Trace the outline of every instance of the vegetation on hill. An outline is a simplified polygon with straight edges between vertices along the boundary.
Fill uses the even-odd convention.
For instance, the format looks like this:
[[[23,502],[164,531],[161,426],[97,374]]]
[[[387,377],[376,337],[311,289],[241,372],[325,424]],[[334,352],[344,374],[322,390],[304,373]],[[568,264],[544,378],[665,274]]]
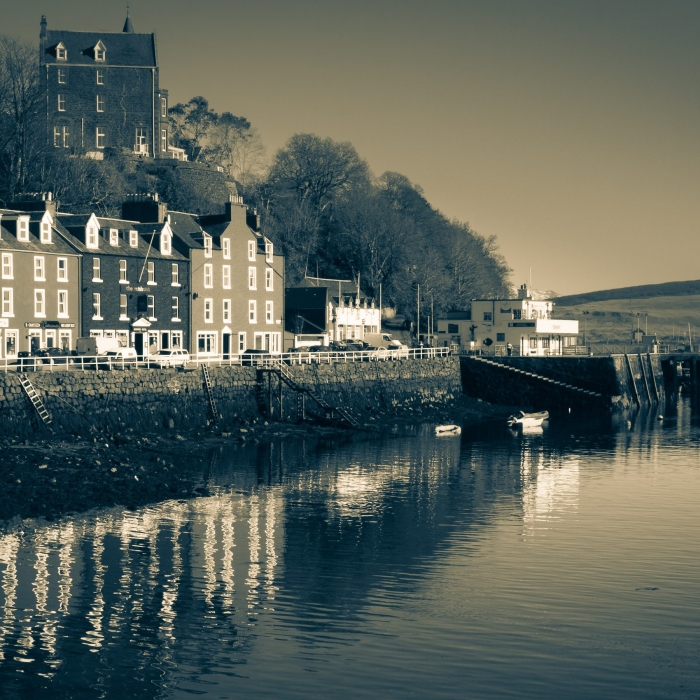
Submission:
[[[696,295],[700,293],[700,280],[690,280],[657,284],[643,285],[596,291],[575,295],[560,296],[555,300],[559,306],[571,306],[607,300],[620,300],[641,299],[659,297]]]

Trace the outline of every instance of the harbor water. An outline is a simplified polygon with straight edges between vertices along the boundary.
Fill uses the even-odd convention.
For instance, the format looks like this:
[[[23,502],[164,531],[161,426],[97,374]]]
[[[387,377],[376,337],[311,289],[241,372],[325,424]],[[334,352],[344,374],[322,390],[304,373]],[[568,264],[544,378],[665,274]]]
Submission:
[[[541,431],[514,434],[501,423],[464,429],[461,436],[436,437],[430,426],[396,431],[376,439],[349,439],[343,442],[292,440],[214,450],[203,478],[207,488],[201,498],[163,502],[143,508],[101,510],[57,520],[6,524],[0,532],[0,698],[191,698],[700,698],[700,423],[687,402],[682,402],[660,421],[658,411],[610,424],[553,421]]]

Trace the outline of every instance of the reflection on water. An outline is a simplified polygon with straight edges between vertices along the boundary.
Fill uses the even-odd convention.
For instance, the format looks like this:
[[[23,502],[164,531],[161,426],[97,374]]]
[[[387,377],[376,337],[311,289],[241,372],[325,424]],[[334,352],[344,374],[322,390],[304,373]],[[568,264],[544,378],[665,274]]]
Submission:
[[[681,532],[676,525],[696,508],[698,427],[687,405],[680,404],[678,417],[641,416],[611,428],[554,425],[540,433],[512,434],[500,425],[465,431],[461,438],[436,439],[429,428],[404,437],[339,445],[290,440],[213,453],[206,476],[210,495],[195,500],[166,502],[136,511],[113,509],[53,523],[7,527],[0,536],[0,685],[3,697],[188,697],[323,697],[334,692],[343,697],[462,697],[465,686],[476,697],[614,697],[691,697],[698,688],[698,613],[686,605],[698,592],[697,526],[691,518]],[[657,561],[664,560],[664,586],[635,586],[656,571]],[[639,589],[658,589],[657,598],[639,599]],[[639,517],[653,507],[654,526]],[[648,664],[652,651],[661,661]]]

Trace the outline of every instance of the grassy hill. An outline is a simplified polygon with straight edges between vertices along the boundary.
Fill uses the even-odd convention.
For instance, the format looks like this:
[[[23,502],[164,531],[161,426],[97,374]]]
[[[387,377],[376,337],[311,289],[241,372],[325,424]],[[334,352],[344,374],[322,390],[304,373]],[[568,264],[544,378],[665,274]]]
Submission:
[[[653,287],[677,289],[673,285],[686,285],[687,290],[698,284],[698,292],[681,295],[673,293],[657,296],[628,296],[624,298],[595,298],[598,296],[624,290],[610,290],[556,299],[554,314],[556,318],[579,320],[580,342],[583,343],[585,330],[587,343],[631,343],[633,330],[638,326],[643,330],[647,327],[650,334],[657,334],[661,343],[687,343],[689,323],[694,344],[700,342],[700,281],[694,282],[684,282],[628,288],[632,290],[649,290]]]
[[[587,303],[614,300],[628,300],[645,299],[659,297],[686,296],[700,295],[700,280],[692,280],[620,288],[598,291],[575,295],[561,296],[556,298],[557,306],[576,306]]]

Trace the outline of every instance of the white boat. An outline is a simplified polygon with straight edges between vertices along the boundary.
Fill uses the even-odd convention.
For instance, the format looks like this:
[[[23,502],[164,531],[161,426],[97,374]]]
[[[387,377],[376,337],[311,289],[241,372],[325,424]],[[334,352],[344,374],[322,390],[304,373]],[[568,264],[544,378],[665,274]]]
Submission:
[[[534,427],[541,426],[542,422],[549,418],[549,413],[545,411],[533,413],[526,413],[521,411],[508,418],[508,425],[512,427]]]
[[[461,434],[461,427],[457,425],[440,425],[435,427],[435,434],[438,436],[457,435]]]

